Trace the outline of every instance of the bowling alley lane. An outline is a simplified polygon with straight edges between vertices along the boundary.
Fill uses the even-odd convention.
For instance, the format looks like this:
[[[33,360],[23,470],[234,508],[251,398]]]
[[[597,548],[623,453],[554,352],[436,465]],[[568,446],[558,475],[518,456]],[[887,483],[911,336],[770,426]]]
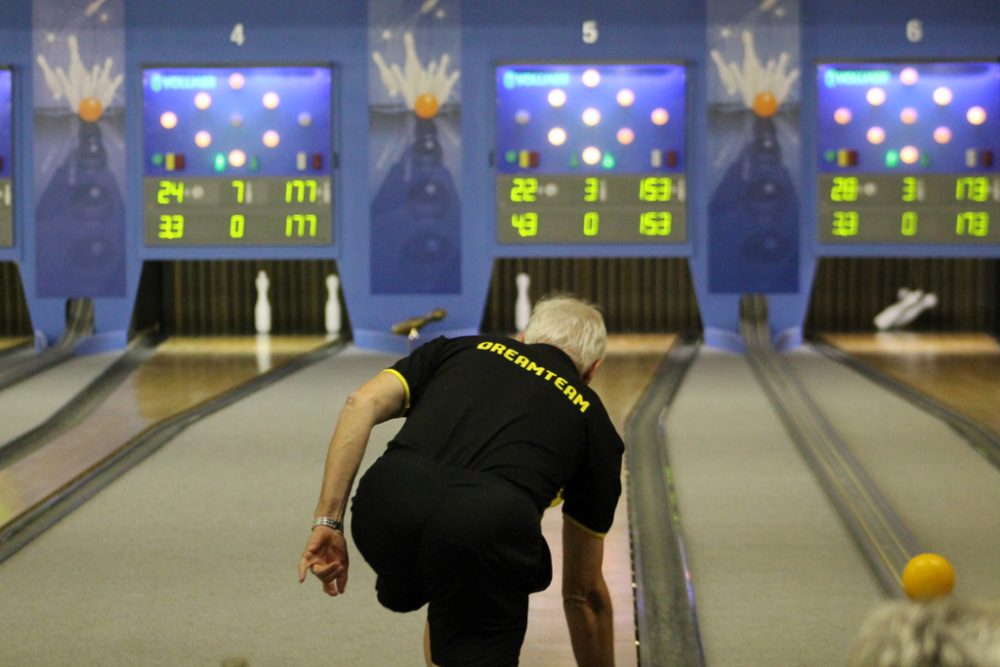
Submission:
[[[171,338],[160,345],[155,354],[110,395],[97,409],[72,428],[41,447],[13,461],[0,470],[0,529],[47,500],[109,457],[126,448],[151,427],[240,385],[324,344],[326,339],[316,336],[299,337],[235,338]]]
[[[945,422],[855,370],[806,347],[786,355],[797,375],[841,439],[902,519],[923,550],[941,554],[951,562],[957,573],[956,594],[962,597],[1000,598],[997,555],[1000,551],[1000,472]]]
[[[844,665],[852,639],[867,613],[884,595],[857,546],[788,433],[743,356],[703,348],[697,356],[666,415],[666,443],[707,665]]]
[[[937,333],[887,332],[883,333],[828,333],[821,335],[823,340],[877,371],[927,396],[988,428],[1000,439],[1000,357],[1000,346],[995,338],[983,333]]]

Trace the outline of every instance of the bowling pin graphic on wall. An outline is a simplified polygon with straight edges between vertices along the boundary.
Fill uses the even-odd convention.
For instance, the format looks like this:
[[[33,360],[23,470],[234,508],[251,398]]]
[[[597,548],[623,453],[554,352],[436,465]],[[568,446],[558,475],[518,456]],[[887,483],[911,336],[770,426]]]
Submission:
[[[125,159],[123,74],[124,50],[124,0],[108,0],[96,3],[83,0],[33,0],[33,51],[36,63],[34,92],[35,124],[34,138],[35,190],[40,194],[37,203],[36,250],[37,292],[41,297],[121,297],[126,292],[124,188]]]
[[[798,291],[799,223],[799,202],[796,181],[800,163],[798,102],[799,60],[798,0],[713,0],[709,1],[708,43],[714,67],[709,74],[709,147],[711,160],[709,175],[713,191],[710,203],[708,227],[709,286],[712,293],[792,293]]]
[[[369,81],[370,112],[371,182],[379,185],[371,204],[370,273],[373,294],[456,293],[460,292],[460,209],[458,176],[461,172],[460,120],[457,82],[461,75],[454,65],[460,62],[459,0],[440,0],[415,4],[406,0],[369,0],[369,46],[371,53]]]

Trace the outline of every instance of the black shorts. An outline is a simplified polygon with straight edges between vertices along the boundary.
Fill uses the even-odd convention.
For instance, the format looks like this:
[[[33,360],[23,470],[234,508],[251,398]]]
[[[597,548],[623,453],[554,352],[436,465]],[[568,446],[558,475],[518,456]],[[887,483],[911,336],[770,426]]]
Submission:
[[[541,532],[539,514],[529,495],[495,476],[442,466],[406,450],[389,449],[361,478],[352,505],[351,533],[359,551],[378,575],[376,586],[379,602],[397,612],[413,611],[428,603],[432,659],[442,667],[506,667],[517,664],[527,624],[528,594],[547,588],[552,578],[550,553]]]

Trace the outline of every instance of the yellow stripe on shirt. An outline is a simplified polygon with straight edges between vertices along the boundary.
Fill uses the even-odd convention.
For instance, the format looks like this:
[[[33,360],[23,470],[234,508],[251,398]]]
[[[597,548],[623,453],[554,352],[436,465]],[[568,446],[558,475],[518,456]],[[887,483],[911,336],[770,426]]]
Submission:
[[[410,409],[411,395],[409,386],[404,376],[394,369],[389,368],[382,371],[383,372],[388,373],[396,377],[401,383],[403,387],[405,396],[404,401],[404,410],[408,411]]]
[[[606,533],[601,533],[593,530],[587,527],[564,511],[563,516],[565,520],[569,520],[570,522],[591,536],[599,539],[603,539],[606,537]]]

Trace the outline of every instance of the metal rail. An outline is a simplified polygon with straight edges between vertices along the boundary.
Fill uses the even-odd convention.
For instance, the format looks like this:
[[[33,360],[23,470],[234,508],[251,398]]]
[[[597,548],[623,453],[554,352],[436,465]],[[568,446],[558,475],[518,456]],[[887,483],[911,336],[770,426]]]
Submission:
[[[655,667],[704,667],[705,661],[698,626],[696,609],[666,445],[664,419],[671,403],[697,353],[697,343],[691,339],[680,339],[671,349],[660,368],[627,420],[626,431],[629,509],[634,584],[638,663]]]
[[[747,357],[753,371],[764,388],[791,436],[810,465],[862,551],[886,593],[895,597],[903,597],[901,577],[906,564],[915,555],[922,551],[915,538],[848,449],[812,399],[792,369],[773,349],[767,324],[767,307],[765,298],[760,295],[744,295],[742,302],[741,327],[747,346]]]

